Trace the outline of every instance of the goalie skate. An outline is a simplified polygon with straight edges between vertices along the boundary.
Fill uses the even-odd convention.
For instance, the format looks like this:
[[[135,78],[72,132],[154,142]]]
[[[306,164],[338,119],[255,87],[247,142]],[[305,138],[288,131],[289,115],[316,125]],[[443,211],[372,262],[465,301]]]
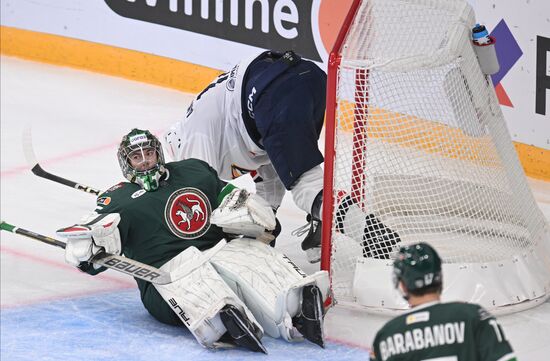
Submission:
[[[249,322],[243,314],[233,305],[226,305],[220,312],[220,316],[223,323],[227,330],[229,335],[224,335],[222,342],[231,342],[255,352],[262,352],[267,354],[267,350],[259,339],[262,335],[262,331]],[[230,336],[230,340],[227,340],[226,336]]]
[[[293,325],[302,335],[306,339],[324,348],[324,343],[323,320],[324,320],[322,294],[316,285],[309,285],[302,288],[302,306],[300,314],[299,314],[293,318]]]

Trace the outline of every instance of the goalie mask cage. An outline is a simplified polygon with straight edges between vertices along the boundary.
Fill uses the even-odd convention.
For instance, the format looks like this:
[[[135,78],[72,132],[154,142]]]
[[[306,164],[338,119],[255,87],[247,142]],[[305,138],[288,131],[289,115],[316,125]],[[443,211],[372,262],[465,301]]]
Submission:
[[[390,314],[408,307],[391,283],[392,259],[399,246],[421,241],[431,243],[443,258],[444,300],[461,300],[479,303],[496,313],[507,313],[530,307],[544,301],[550,291],[550,234],[548,225],[530,190],[515,151],[489,77],[482,73],[471,42],[471,30],[475,24],[473,9],[463,0],[355,0],[352,5],[329,59],[325,156],[325,183],[323,213],[322,268],[330,271],[334,302]],[[347,221],[346,235],[336,230],[338,205],[343,196],[350,196],[365,214],[373,214],[388,227],[399,234],[401,242],[393,247],[382,244],[375,245],[377,257],[365,256],[361,241],[365,236],[365,220]]]

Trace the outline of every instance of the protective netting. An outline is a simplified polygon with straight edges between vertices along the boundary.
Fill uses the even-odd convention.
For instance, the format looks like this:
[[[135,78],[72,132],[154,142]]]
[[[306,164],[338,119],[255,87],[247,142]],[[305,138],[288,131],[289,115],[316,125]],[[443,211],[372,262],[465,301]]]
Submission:
[[[342,58],[337,77],[337,97],[334,170],[334,196],[331,267],[333,289],[336,300],[353,301],[352,285],[357,257],[365,257],[360,241],[339,233],[334,226],[343,221],[337,217],[338,201],[349,194],[367,214],[374,214],[383,224],[400,235],[400,245],[427,240],[441,253],[445,263],[481,263],[508,259],[533,247],[544,239],[545,219],[535,203],[514,149],[489,77],[482,74],[470,40],[474,19],[473,11],[465,2],[454,0],[374,0],[363,1],[349,30],[342,48]],[[390,258],[396,247],[381,243],[376,249],[383,254],[377,258]],[[365,231],[365,222],[356,222],[357,229],[345,233],[352,234]]]

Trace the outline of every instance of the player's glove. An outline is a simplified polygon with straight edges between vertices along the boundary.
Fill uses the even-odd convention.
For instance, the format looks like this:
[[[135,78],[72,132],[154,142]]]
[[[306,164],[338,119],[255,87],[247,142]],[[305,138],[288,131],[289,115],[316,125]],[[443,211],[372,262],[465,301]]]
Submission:
[[[340,232],[358,241],[363,248],[363,257],[370,258],[385,259],[389,259],[396,245],[401,242],[399,234],[387,226],[378,218],[373,214],[367,214],[360,209],[349,195],[342,198],[336,214],[336,229]]]
[[[120,217],[119,213],[101,214],[94,213],[85,217],[80,224],[60,229],[56,232],[58,236],[66,238],[65,258],[66,262],[86,272],[91,268],[90,260],[96,255],[101,252],[105,252],[118,255],[121,253],[121,245],[120,234],[117,226],[120,221]]]
[[[275,238],[272,233],[276,227],[276,218],[272,208],[264,199],[257,195],[238,188],[231,191],[222,201],[219,207],[212,212],[211,222],[222,228],[225,233],[235,234],[255,238],[264,242],[269,243]]]
[[[370,257],[380,259],[390,259],[395,247],[401,240],[397,232],[394,231],[383,223],[376,217],[372,214],[370,214],[365,217],[365,228],[362,243],[361,241],[361,246],[363,246],[363,257],[370,258]]]

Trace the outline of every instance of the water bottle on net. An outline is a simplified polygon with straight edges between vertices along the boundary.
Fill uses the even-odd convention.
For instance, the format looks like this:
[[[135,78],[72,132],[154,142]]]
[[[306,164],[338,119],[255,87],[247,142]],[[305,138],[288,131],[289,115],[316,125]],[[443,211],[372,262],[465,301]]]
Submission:
[[[485,26],[481,24],[476,24],[472,31],[472,43],[482,71],[485,75],[491,75],[497,73],[499,70],[499,64],[495,49],[496,39],[492,36],[490,36]]]

